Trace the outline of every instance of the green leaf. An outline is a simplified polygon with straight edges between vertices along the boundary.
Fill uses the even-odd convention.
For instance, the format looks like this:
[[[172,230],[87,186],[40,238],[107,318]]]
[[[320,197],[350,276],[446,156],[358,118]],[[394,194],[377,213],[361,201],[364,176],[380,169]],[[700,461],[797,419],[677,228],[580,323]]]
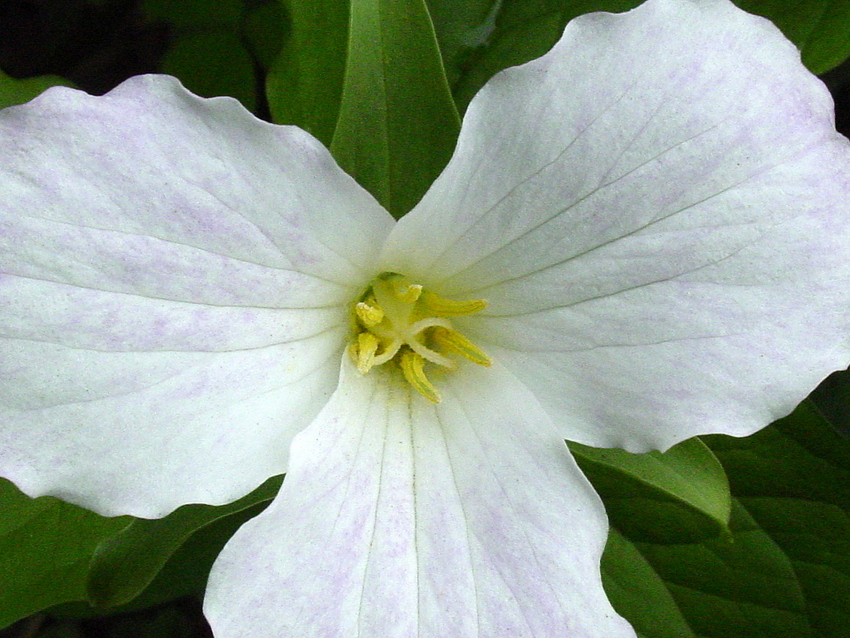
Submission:
[[[579,465],[604,500],[612,525],[625,533],[629,538],[662,543],[681,543],[713,538],[726,531],[730,513],[730,499],[729,488],[723,469],[711,451],[697,438],[681,443],[664,453],[631,454],[619,449],[596,449],[573,443],[568,444]]]
[[[241,32],[246,44],[253,55],[262,67],[266,69],[270,68],[279,55],[286,33],[286,28],[283,10],[281,4],[275,0],[270,0],[251,7],[244,17]]]
[[[266,91],[274,123],[296,125],[312,134],[326,146],[330,147],[339,111],[345,67],[348,24],[348,3],[340,0],[292,0],[285,3],[288,10],[289,34],[266,79]]]
[[[0,628],[28,615],[63,602],[85,600],[88,569],[91,558],[100,542],[126,527],[133,520],[129,517],[105,518],[77,506],[65,503],[53,497],[29,498],[4,479],[0,479],[0,595]]]
[[[736,500],[730,525],[731,535],[728,539],[709,540],[699,544],[646,544],[623,538],[607,546],[602,563],[605,580],[613,573],[619,576],[618,588],[605,587],[615,608],[632,623],[639,635],[648,638],[688,638],[696,635],[702,638],[804,638],[812,635],[805,617],[803,597],[790,562],[773,540],[764,532]],[[676,619],[676,625],[687,624],[687,632],[657,625],[658,616]],[[650,568],[639,573],[631,566],[637,553]]]
[[[346,67],[338,122],[334,132],[331,150],[341,167],[377,198],[394,216],[399,217],[412,208],[443,169],[453,151],[459,129],[459,119],[447,85],[435,36],[424,0],[358,0],[352,2]]]
[[[464,52],[485,44],[495,26],[495,20],[501,3],[496,0],[471,0],[460,3],[455,0],[426,0],[439,45],[449,84],[453,85],[459,78]]]
[[[192,92],[205,97],[211,97],[225,95],[237,98],[247,109],[254,111],[257,103],[256,82],[252,57],[239,39],[234,33],[224,30],[213,30],[205,32],[190,33],[178,38],[165,55],[162,62],[162,72],[176,76]]]
[[[803,62],[812,73],[821,74],[837,66],[850,56],[850,3],[844,0],[733,0],[739,7],[749,12],[767,17],[793,42],[800,48]]]
[[[632,542],[619,533],[615,527],[611,527],[600,567],[606,592],[613,606],[632,623],[639,636],[651,636],[655,638],[694,638],[693,632],[679,610],[667,584],[661,580],[653,567]]]
[[[793,414],[752,436],[741,440],[717,435],[704,438],[726,470],[734,498],[728,536],[685,544],[646,542],[621,529],[613,530],[602,561],[604,584],[615,608],[633,623],[639,635],[648,638],[807,638],[844,638],[850,625],[850,443],[837,434],[810,401],[803,402]]]
[[[115,611],[124,611],[142,609],[161,604],[190,594],[199,595],[203,594],[212,565],[227,542],[243,524],[263,511],[271,500],[263,500],[256,504],[226,516],[219,518],[200,528],[189,536],[184,543],[177,548],[151,582],[139,595],[128,603],[118,607]]]
[[[95,606],[112,607],[130,602],[149,586],[178,551],[190,538],[217,522],[250,509],[254,516],[275,496],[281,484],[281,477],[273,477],[250,494],[225,506],[191,505],[182,506],[163,519],[136,519],[120,533],[102,543],[93,557],[88,587],[88,597]],[[189,563],[181,562],[189,571],[191,585],[188,590],[174,592],[174,567],[168,581],[172,590],[165,594],[155,587],[153,595],[158,603],[174,595],[186,594],[196,586],[203,586],[207,572],[193,560]],[[212,538],[205,536],[202,545],[208,549],[211,544],[219,550],[235,530],[246,519],[242,516],[237,523],[231,520],[225,526],[216,528]],[[211,564],[217,552],[204,551],[205,562]],[[200,557],[196,554],[190,553],[195,559]],[[261,504],[259,511],[255,506]]]
[[[2,108],[27,102],[34,98],[47,89],[54,86],[73,86],[73,83],[58,76],[46,75],[21,80],[15,79],[7,75],[0,70],[0,108]]]
[[[809,397],[834,428],[846,437],[850,438],[850,370],[832,373]]]

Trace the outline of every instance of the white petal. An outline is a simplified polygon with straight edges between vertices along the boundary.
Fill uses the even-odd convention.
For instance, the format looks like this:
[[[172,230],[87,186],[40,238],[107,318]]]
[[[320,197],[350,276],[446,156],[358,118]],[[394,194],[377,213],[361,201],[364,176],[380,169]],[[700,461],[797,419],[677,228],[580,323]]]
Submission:
[[[725,0],[651,0],[628,14],[590,14],[571,22],[557,46],[543,58],[495,77],[470,105],[454,159],[420,204],[391,234],[385,259],[388,268],[414,276],[449,295],[490,300],[485,318],[457,321],[466,333],[518,375],[536,394],[567,438],[598,446],[623,446],[636,451],[669,446],[696,433],[718,432],[743,435],[786,413],[827,374],[850,363],[850,216],[850,144],[834,130],[831,99],[822,84],[802,67],[797,50],[767,21],[741,12]]]
[[[314,418],[337,384],[339,358],[348,329],[346,305],[374,274],[375,255],[393,220],[335,164],[326,150],[301,130],[260,123],[231,99],[204,100],[188,93],[171,77],[136,77],[100,99],[67,89],[52,90],[30,104],[0,113],[0,191],[0,402],[0,470],[30,495],[53,494],[103,512],[158,516],[188,502],[224,503],[243,495],[271,475],[285,471],[291,437]]]
[[[85,262],[64,241],[77,240],[77,249],[107,253],[110,236],[122,234],[146,251],[156,250],[154,239],[184,246],[183,259],[194,259],[192,248],[258,265],[293,271],[346,285],[372,272],[375,252],[393,223],[388,213],[335,164],[329,153],[310,135],[294,127],[276,126],[257,120],[231,98],[199,99],[168,76],[141,76],[129,80],[99,99],[67,88],[52,89],[31,103],[3,111],[0,128],[3,144],[3,238],[11,241],[30,231],[44,235],[41,244],[59,252],[65,260],[45,263],[29,255],[29,276],[59,271],[75,277],[72,283],[87,284]],[[147,283],[156,296],[180,295],[167,286],[165,263],[161,272],[134,264],[126,255],[122,263],[113,265],[116,277],[134,275],[133,286]],[[266,305],[274,291],[260,296],[255,305]],[[59,229],[68,227],[66,237]]]
[[[439,381],[445,400],[435,407],[397,381],[375,373],[359,376],[345,357],[341,386],[317,420],[294,439],[291,466],[279,496],[265,512],[242,527],[223,550],[211,573],[204,610],[218,638],[299,636],[413,638],[635,636],[630,627],[611,609],[600,584],[599,561],[606,535],[605,511],[534,398],[502,368],[476,369],[469,365]]]

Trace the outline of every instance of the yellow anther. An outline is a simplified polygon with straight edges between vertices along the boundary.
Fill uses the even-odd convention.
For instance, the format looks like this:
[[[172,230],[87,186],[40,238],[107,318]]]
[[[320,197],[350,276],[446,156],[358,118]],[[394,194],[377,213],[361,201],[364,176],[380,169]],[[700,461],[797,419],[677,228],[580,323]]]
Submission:
[[[399,275],[392,275],[385,280],[389,283],[396,298],[405,303],[413,303],[417,301],[422,293],[423,289],[422,285],[418,284],[412,284],[406,277]]]
[[[363,332],[357,335],[356,354],[356,364],[359,372],[365,374],[373,367],[376,353],[379,346],[379,342],[376,336],[369,332]]]
[[[461,355],[472,362],[482,366],[489,367],[492,362],[489,357],[467,338],[455,330],[437,326],[432,329],[431,337],[435,345],[439,347],[442,352],[447,350]]]
[[[372,304],[362,301],[356,304],[355,309],[356,314],[361,323],[367,328],[370,328],[379,324],[384,319],[384,313],[383,311],[372,298],[371,300]]]
[[[488,305],[487,301],[483,299],[461,301],[457,301],[444,298],[430,291],[424,291],[420,298],[420,302],[424,304],[433,315],[442,317],[455,316],[459,316],[473,314],[485,309]]]
[[[412,351],[407,351],[400,357],[400,365],[405,379],[420,393],[427,399],[434,403],[439,403],[441,400],[440,394],[434,386],[427,378],[424,373],[424,369],[425,359],[420,355]]]

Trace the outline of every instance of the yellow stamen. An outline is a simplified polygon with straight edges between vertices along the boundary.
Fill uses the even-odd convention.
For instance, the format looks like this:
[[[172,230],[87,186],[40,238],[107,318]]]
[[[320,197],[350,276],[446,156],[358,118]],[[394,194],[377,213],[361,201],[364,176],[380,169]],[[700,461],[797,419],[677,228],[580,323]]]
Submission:
[[[422,294],[420,300],[434,315],[443,317],[468,315],[479,312],[488,306],[488,302],[483,299],[461,301],[457,301],[444,298],[430,291],[425,290]]]
[[[447,350],[459,354],[472,362],[482,366],[489,367],[492,362],[489,357],[467,338],[460,333],[453,329],[438,326],[433,328],[431,335],[434,342],[442,351]]]
[[[400,365],[405,378],[411,385],[427,399],[434,403],[439,403],[441,400],[440,394],[434,386],[427,378],[424,373],[424,369],[425,359],[417,353],[412,351],[407,351],[400,357]]]
[[[423,287],[419,284],[412,284],[406,277],[399,275],[395,275],[388,278],[387,282],[391,285],[393,293],[397,299],[405,303],[413,303],[417,301],[422,293]]]
[[[359,372],[363,374],[367,373],[374,366],[375,355],[379,346],[379,342],[376,336],[369,332],[362,332],[357,336],[356,355],[355,360]]]
[[[369,303],[362,301],[356,304],[355,311],[358,318],[366,328],[370,328],[379,324],[384,319],[384,312],[373,298],[370,298]]]
[[[454,329],[450,317],[475,314],[488,306],[486,300],[457,301],[444,298],[412,282],[404,275],[394,272],[385,272],[375,278],[353,304],[351,319],[351,343],[348,350],[359,372],[365,374],[374,369],[389,364],[397,371],[401,371],[404,379],[429,401],[439,404],[441,395],[426,375],[427,366],[438,366],[447,372],[456,370],[459,355],[478,365],[491,366],[491,359],[474,344]]]

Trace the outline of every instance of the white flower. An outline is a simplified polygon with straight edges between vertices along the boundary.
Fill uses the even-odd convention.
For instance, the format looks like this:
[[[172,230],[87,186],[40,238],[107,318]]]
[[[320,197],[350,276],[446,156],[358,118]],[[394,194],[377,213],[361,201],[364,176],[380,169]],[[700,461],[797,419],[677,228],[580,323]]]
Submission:
[[[225,503],[244,495],[271,475],[288,472],[278,499],[234,536],[212,571],[205,609],[218,637],[530,637],[635,635],[607,603],[597,568],[607,530],[603,506],[571,459],[562,439],[639,451],[666,447],[701,432],[747,434],[789,411],[824,375],[850,361],[850,149],[833,127],[831,101],[824,87],[804,70],[795,49],[767,21],[744,14],[725,0],[652,0],[626,15],[593,14],[575,20],[546,57],[495,76],[470,104],[453,160],[416,208],[398,223],[334,163],[327,151],[303,131],[258,122],[229,99],[200,100],[166,77],[136,77],[100,99],[62,88],[0,115],[0,260],[0,470],[30,495],[53,494],[108,514],[160,517],[185,502]],[[447,308],[433,294],[472,305]]]

